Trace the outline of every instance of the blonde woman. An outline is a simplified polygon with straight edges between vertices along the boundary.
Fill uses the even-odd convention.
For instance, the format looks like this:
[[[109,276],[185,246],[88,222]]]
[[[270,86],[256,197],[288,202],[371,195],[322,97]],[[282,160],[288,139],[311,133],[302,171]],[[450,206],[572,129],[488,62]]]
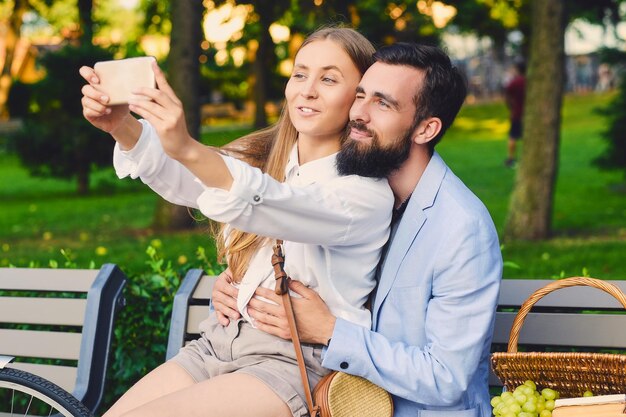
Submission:
[[[220,252],[227,261],[239,293],[237,304],[243,318],[223,328],[213,313],[202,325],[202,337],[181,350],[176,357],[154,370],[135,385],[106,413],[105,417],[130,416],[303,416],[308,414],[292,344],[255,328],[245,308],[258,286],[273,288],[274,281],[270,259],[273,239],[285,239],[286,271],[318,292],[338,317],[369,327],[371,318],[364,305],[375,284],[375,270],[382,248],[388,237],[393,197],[385,179],[359,176],[337,163],[351,106],[359,80],[372,61],[373,47],[363,36],[348,28],[325,28],[314,33],[306,39],[296,55],[293,72],[285,88],[286,103],[279,121],[275,126],[240,139],[220,153],[190,138],[185,125],[182,106],[159,69],[154,66],[158,89],[140,89],[128,107],[108,107],[98,88],[97,78],[91,68],[83,67],[80,74],[89,82],[83,89],[84,116],[95,126],[110,133],[117,142],[114,163],[118,176],[139,178],[166,199],[177,204],[199,208],[205,215],[224,224],[216,238]],[[305,359],[313,387],[327,371],[321,367],[321,346],[304,346]],[[366,154],[381,154],[381,158],[370,158],[376,176],[384,177],[379,168],[386,163],[393,169],[397,157],[374,146],[363,150]],[[132,117],[130,110],[144,118],[139,121]]]

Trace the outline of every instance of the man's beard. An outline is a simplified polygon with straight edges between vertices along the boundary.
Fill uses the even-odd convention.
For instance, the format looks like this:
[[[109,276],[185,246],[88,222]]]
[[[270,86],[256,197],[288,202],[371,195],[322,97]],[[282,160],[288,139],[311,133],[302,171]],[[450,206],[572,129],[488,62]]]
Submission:
[[[366,177],[381,178],[385,177],[398,168],[405,162],[409,155],[411,144],[410,137],[413,131],[413,127],[406,131],[402,136],[397,138],[387,147],[382,148],[379,138],[375,132],[368,130],[364,124],[356,121],[350,121],[346,129],[347,133],[347,137],[343,143],[341,149],[337,155],[336,162],[337,169],[340,175],[357,175]],[[364,144],[349,137],[349,133],[352,128],[369,134],[372,138],[370,144]]]

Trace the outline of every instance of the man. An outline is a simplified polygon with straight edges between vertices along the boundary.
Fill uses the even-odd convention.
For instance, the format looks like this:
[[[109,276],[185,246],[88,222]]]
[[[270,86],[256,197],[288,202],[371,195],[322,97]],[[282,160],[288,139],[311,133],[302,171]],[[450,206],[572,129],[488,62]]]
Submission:
[[[327,345],[322,359],[324,367],[365,377],[393,394],[395,416],[431,416],[486,417],[491,415],[488,388],[490,345],[502,267],[502,263],[496,231],[485,207],[447,167],[434,148],[454,119],[464,100],[466,92],[464,80],[441,49],[422,45],[397,44],[380,49],[375,55],[376,63],[367,70],[360,83],[350,115],[349,138],[343,155],[360,155],[358,161],[367,161],[367,150],[378,144],[388,145],[404,142],[408,149],[405,160],[388,178],[396,199],[395,218],[386,256],[381,261],[380,278],[372,303],[373,324],[371,330],[335,317],[316,292],[295,281],[290,284],[292,291],[301,295],[293,300],[301,338],[305,342]],[[248,306],[257,328],[285,338],[290,337],[282,307],[254,298]],[[240,317],[232,300],[237,291],[220,279],[216,284],[213,303],[223,322]],[[280,303],[280,299],[267,289],[258,289],[257,295]],[[338,164],[350,158],[341,156]]]
[[[511,168],[515,166],[516,160],[516,152],[517,142],[522,138],[522,121],[525,97],[525,88],[526,84],[525,73],[525,64],[520,61],[514,64],[511,69],[512,76],[505,88],[505,101],[510,114],[510,126],[508,142],[508,154],[505,162],[505,166]]]

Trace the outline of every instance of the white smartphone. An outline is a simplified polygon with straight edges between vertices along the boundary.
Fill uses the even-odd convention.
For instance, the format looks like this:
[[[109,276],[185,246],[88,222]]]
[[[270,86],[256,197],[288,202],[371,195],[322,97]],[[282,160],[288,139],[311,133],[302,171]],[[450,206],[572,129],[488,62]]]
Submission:
[[[94,70],[100,81],[99,89],[103,91],[110,99],[108,105],[112,105],[127,104],[133,90],[139,87],[155,87],[155,76],[152,67],[152,63],[156,61],[154,57],[150,56],[138,57],[107,61],[102,61],[95,63]]]

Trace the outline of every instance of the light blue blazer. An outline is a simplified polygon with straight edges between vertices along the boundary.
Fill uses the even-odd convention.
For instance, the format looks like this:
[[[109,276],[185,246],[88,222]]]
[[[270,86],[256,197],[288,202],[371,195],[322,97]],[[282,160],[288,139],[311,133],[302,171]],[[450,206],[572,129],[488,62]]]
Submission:
[[[453,174],[438,154],[434,154],[411,197],[405,212],[394,233],[382,268],[373,306],[373,331],[338,318],[330,345],[324,352],[323,367],[363,376],[393,394],[395,417],[417,416],[491,417],[488,382],[490,347],[502,269],[501,253],[495,228],[487,210],[477,197]]]

